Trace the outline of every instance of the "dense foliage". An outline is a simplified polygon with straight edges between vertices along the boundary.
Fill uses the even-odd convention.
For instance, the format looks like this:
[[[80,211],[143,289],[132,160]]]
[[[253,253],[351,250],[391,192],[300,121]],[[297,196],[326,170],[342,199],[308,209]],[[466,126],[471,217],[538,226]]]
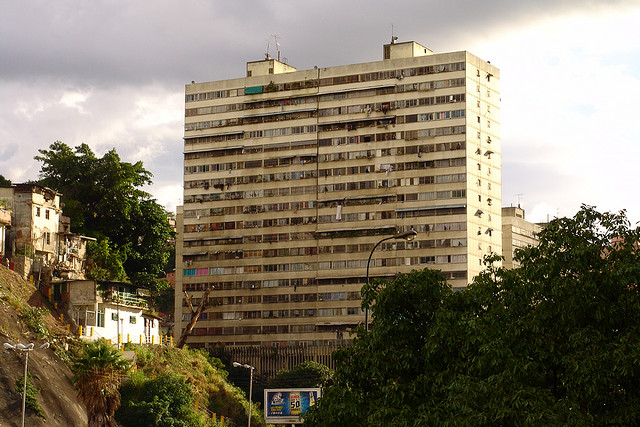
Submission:
[[[82,353],[73,362],[72,369],[74,373],[74,383],[77,389],[78,395],[87,408],[89,426],[116,426],[117,424],[114,418],[114,414],[120,404],[120,394],[118,390],[122,375],[129,369],[129,364],[122,356],[121,352],[117,349],[107,340],[102,339],[84,345]]]
[[[144,347],[129,344],[127,348],[136,351],[138,370],[122,388],[122,406],[116,417],[121,424],[127,426],[147,425],[152,426],[217,426],[222,415],[225,419],[226,425],[247,425],[248,405],[240,389],[227,382],[227,373],[219,359],[211,357],[204,351],[195,349],[168,347]],[[251,425],[264,426],[264,420],[259,406],[254,404]],[[210,417],[215,412],[216,419]],[[195,410],[196,401],[199,409]]]
[[[153,427],[192,427],[204,425],[203,417],[195,409],[193,392],[183,376],[173,373],[162,374],[152,378],[147,377],[143,372],[135,372],[121,388],[122,404],[116,413],[116,417],[119,423],[124,426]]]
[[[308,361],[300,364],[289,370],[284,369],[276,373],[266,384],[266,388],[302,388],[321,387],[330,384],[334,371],[329,367],[313,361]]]
[[[10,180],[6,178],[2,175],[0,173],[0,187],[4,187],[11,186],[12,184]]]
[[[365,302],[373,311],[374,322],[369,333],[360,328],[354,346],[340,350],[335,355],[338,363],[333,385],[324,389],[323,396],[305,418],[308,425],[634,425],[640,422],[640,259],[638,249],[640,229],[631,227],[624,214],[601,213],[584,206],[575,217],[553,220],[540,235],[540,246],[517,251],[516,258],[523,266],[510,271],[493,265],[499,258],[487,259],[487,269],[464,291],[453,293],[438,272],[426,270],[400,276],[383,286],[379,281],[364,290]]]
[[[171,250],[167,242],[172,235],[172,230],[168,220],[169,213],[140,188],[151,183],[151,173],[144,169],[142,162],[130,163],[122,162],[114,149],[104,154],[102,158],[97,158],[88,145],[82,144],[74,149],[57,140],[47,150],[41,149],[35,159],[42,162],[39,183],[62,193],[63,213],[71,218],[72,229],[76,233],[97,238],[98,242],[89,246],[90,254],[95,261],[89,274],[98,279],[122,280],[126,277],[134,283],[152,289],[157,287],[157,278],[163,276]]]

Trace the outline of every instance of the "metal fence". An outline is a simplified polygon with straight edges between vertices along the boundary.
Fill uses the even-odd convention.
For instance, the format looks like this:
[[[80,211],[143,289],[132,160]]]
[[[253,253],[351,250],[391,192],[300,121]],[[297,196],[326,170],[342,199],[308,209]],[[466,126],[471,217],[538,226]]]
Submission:
[[[219,358],[224,362],[238,361],[243,363],[247,363],[255,367],[258,374],[272,376],[279,371],[283,369],[289,370],[302,363],[308,361],[314,361],[329,367],[335,370],[335,362],[332,357],[332,353],[340,347],[336,346],[320,346],[306,347],[302,346],[284,347],[237,346],[222,346],[209,349],[212,355]]]

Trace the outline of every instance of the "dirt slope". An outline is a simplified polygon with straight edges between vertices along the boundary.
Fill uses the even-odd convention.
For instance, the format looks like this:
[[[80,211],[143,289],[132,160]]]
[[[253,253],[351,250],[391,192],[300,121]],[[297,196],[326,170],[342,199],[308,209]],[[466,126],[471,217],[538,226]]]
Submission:
[[[19,342],[24,344],[34,342],[37,347],[45,341],[38,338],[27,326],[17,310],[24,310],[47,305],[35,287],[5,267],[0,266],[0,422],[0,426],[21,426],[22,394],[15,392],[15,380],[24,375],[24,353],[13,350],[5,350],[1,344],[7,342],[14,344]],[[88,426],[85,408],[78,400],[71,382],[72,373],[67,366],[52,349],[32,351],[29,356],[29,370],[34,385],[41,389],[38,399],[45,418],[30,414],[28,409],[25,426]],[[66,330],[52,314],[46,314],[41,321],[49,331],[52,343],[63,354],[64,342],[74,339],[66,334]]]

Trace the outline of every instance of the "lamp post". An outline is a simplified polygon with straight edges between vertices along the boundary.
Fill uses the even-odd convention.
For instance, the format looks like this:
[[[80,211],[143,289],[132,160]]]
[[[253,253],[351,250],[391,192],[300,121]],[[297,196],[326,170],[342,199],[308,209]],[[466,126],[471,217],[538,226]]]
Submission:
[[[367,285],[369,285],[369,272],[370,262],[374,252],[377,247],[382,243],[389,240],[403,240],[410,241],[414,239],[417,235],[416,231],[412,229],[408,231],[384,238],[376,243],[372,249],[369,256],[367,263],[366,276],[367,281]],[[367,333],[369,330],[368,317],[368,306],[365,310],[365,329]]]
[[[247,364],[243,364],[233,361],[232,365],[237,368],[239,367],[243,367],[250,370],[250,379],[249,402],[249,410],[248,423],[248,427],[251,427],[251,417],[252,399],[251,401],[252,393],[252,382],[253,372],[255,368],[251,365]]]
[[[5,349],[13,349],[21,351],[25,353],[25,365],[23,385],[22,413],[22,427],[26,426],[25,425],[25,420],[26,398],[27,378],[28,368],[29,352],[39,349],[44,349],[49,347],[51,343],[47,342],[35,349],[35,343],[30,343],[26,345],[19,343],[15,345],[8,343],[4,343],[3,345]]]

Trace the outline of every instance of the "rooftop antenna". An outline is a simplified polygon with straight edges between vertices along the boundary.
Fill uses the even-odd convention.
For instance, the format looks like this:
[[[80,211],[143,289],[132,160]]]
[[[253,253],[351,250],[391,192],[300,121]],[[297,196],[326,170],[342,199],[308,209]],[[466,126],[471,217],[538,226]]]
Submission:
[[[270,58],[270,39],[267,39],[265,40],[267,44],[266,49],[265,57],[268,61]]]
[[[273,35],[272,33],[271,37],[275,38],[274,39],[277,51],[277,58],[279,62],[280,60],[280,48],[279,50],[280,45],[278,41],[278,39],[279,35]]]
[[[394,25],[392,22],[391,27],[391,44],[395,44],[396,40],[397,42],[398,37],[394,35]]]

